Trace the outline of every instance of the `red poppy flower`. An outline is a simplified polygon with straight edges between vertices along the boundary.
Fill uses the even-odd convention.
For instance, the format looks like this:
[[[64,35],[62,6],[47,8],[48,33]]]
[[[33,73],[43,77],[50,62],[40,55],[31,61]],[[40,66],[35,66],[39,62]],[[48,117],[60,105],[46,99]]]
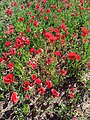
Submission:
[[[88,68],[90,69],[90,61],[88,64]]]
[[[13,34],[15,30],[14,29],[10,29],[9,32],[9,34]]]
[[[14,67],[14,63],[10,62],[9,64],[8,62],[8,68],[13,69]]]
[[[75,87],[71,87],[70,90],[73,91],[75,90]]]
[[[61,12],[62,10],[63,9],[58,9],[57,12]]]
[[[88,42],[88,40],[86,39],[82,40],[85,42]]]
[[[70,52],[68,55],[68,57],[70,60],[74,60],[76,55],[74,52]]]
[[[67,6],[69,9],[72,5],[72,3],[69,3]]]
[[[34,21],[33,25],[35,26],[39,26],[39,22],[38,21]]]
[[[31,15],[32,13],[33,12],[28,12],[28,15]]]
[[[30,41],[27,37],[25,40],[25,44],[28,45],[30,44]]]
[[[5,30],[4,29],[4,33],[8,35],[9,33],[9,31]]]
[[[47,12],[48,14],[51,12],[50,8],[47,8],[46,10],[46,14]]]
[[[37,51],[38,54],[40,54],[44,51],[43,50],[39,48]]]
[[[37,69],[37,64],[36,63],[32,63],[31,68],[33,69]]]
[[[79,60],[80,62],[81,58],[80,56],[76,54],[76,58],[78,62]]]
[[[44,16],[44,20],[47,20],[49,18],[46,16]]]
[[[6,11],[6,12],[8,15],[12,15],[12,11],[9,7]]]
[[[49,80],[47,80],[46,83],[47,88],[51,88],[52,86],[52,82]]]
[[[16,46],[17,47],[13,46],[16,48],[25,46],[24,45],[24,43],[25,37],[20,37],[22,38],[16,38],[16,44],[15,42]]]
[[[72,52],[70,52],[69,54],[68,52],[68,57],[70,60],[74,60],[76,57],[76,53]]]
[[[80,0],[80,3],[83,4],[84,4],[84,0]]]
[[[46,62],[47,65],[56,60],[57,59],[51,57],[47,59]]]
[[[87,10],[90,10],[90,7],[88,7]]]
[[[71,99],[74,98],[75,94],[74,96],[74,93],[69,93],[68,95]]]
[[[26,7],[23,5],[21,5],[21,9],[24,9]]]
[[[24,81],[23,85],[24,85],[23,89],[26,90],[28,90],[30,85],[30,82],[28,81]]]
[[[29,100],[30,99],[30,95],[26,95],[26,100]]]
[[[57,5],[53,5],[53,8],[56,9],[57,7]]]
[[[52,34],[48,32],[43,33],[45,34],[45,36],[47,39],[52,36]]]
[[[31,48],[30,50],[30,54],[35,53],[36,53],[36,49],[35,48]]]
[[[19,33],[20,37],[22,37],[24,33],[22,32]]]
[[[37,4],[36,6],[36,10],[38,10],[40,8],[40,4]]]
[[[15,48],[11,48],[10,51],[10,52],[12,55],[16,55],[16,49]]]
[[[46,4],[47,0],[40,0],[45,4]]]
[[[10,3],[15,7],[16,5],[17,7],[17,3],[15,2]]]
[[[82,33],[82,34],[83,37],[88,36],[86,35],[90,32],[89,31],[87,28],[81,27]]]
[[[18,93],[17,92],[13,92],[11,96],[11,100],[15,105],[19,100]]]
[[[61,75],[66,76],[67,72],[66,70],[62,69],[60,73]]]
[[[61,56],[60,51],[58,51],[58,50],[54,52],[55,57],[56,56],[60,56],[60,54]]]
[[[66,30],[67,29],[65,24],[63,22],[60,26],[60,29]]]
[[[55,97],[59,97],[59,91],[58,93],[55,89],[51,89],[52,95]]]
[[[49,39],[50,43],[52,43],[56,41],[57,39],[57,37],[52,35],[52,36],[49,37]]]
[[[26,63],[29,65],[33,64],[32,63],[32,61],[30,60]]]
[[[30,33],[31,31],[31,29],[29,28],[27,28],[27,32]]]
[[[41,87],[38,89],[38,91],[40,94],[44,94],[45,92],[45,88]]]
[[[44,13],[44,9],[42,8],[40,8],[40,12],[43,13]]]
[[[31,77],[31,79],[35,81],[37,79],[37,75],[33,74]]]
[[[4,35],[3,38],[6,39],[8,37]]]
[[[46,60],[46,63],[47,65],[51,63],[49,62],[51,62],[49,58]]]
[[[21,17],[17,20],[19,20],[19,22],[23,22],[24,20],[25,19]]]
[[[13,83],[14,81],[14,76],[11,74],[7,74],[5,77],[4,75],[3,82],[8,84],[10,83]]]
[[[0,60],[1,63],[3,63],[7,61],[7,58],[5,57],[1,57]]]
[[[40,85],[41,83],[41,81],[38,77],[35,81],[36,84]]]

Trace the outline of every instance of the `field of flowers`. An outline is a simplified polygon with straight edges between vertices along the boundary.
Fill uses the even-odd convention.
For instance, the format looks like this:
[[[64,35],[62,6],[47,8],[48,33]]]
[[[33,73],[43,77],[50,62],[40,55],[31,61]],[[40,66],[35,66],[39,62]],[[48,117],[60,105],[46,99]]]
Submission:
[[[14,0],[16,1],[10,0],[2,0],[0,3],[0,120],[82,120],[77,117],[82,117],[77,111],[77,107],[82,101],[83,96],[86,91],[90,91],[90,78],[88,75],[90,72],[90,0]],[[85,119],[89,120],[88,118]]]

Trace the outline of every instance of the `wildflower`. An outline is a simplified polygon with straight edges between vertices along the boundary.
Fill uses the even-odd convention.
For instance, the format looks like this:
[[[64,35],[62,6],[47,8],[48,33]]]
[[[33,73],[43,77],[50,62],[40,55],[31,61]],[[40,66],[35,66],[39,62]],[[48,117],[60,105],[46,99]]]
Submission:
[[[46,4],[47,0],[40,0],[45,4]]]
[[[76,56],[76,53],[72,52],[71,51],[68,55],[68,57],[70,60],[74,60]]]
[[[10,41],[6,41],[5,44],[6,47],[8,47],[12,44],[11,43]]]
[[[60,54],[61,56],[60,51],[58,51],[58,50],[54,52],[55,57],[56,56],[60,56]]]
[[[82,33],[81,35],[84,37],[88,35],[87,34],[89,33],[89,30],[87,28],[81,27]]]
[[[7,61],[7,58],[5,57],[1,57],[0,60],[1,63],[3,63]]]
[[[10,3],[15,7],[16,5],[17,7],[17,3],[15,2]]]
[[[64,43],[66,43],[64,39],[60,40],[61,44],[64,45],[66,44]]]
[[[39,22],[38,21],[34,21],[33,25],[37,27],[38,25],[39,27]]]
[[[25,44],[28,45],[30,44],[30,41],[27,37],[25,40]]]
[[[56,41],[57,39],[57,37],[52,35],[52,36],[49,37],[49,39],[50,43],[52,43]]]
[[[35,53],[36,53],[36,49],[32,47],[30,50],[30,54]]]
[[[26,100],[29,100],[30,99],[30,95],[26,95]]]
[[[90,69],[90,61],[88,64],[88,68]]]
[[[76,54],[76,58],[78,62],[79,61],[81,60],[80,56]]]
[[[74,93],[69,93],[68,95],[71,99],[74,98],[75,94],[74,96]]]
[[[23,88],[24,90],[28,90],[30,85],[30,82],[28,81],[24,81],[23,85],[24,87]]]
[[[83,6],[84,3],[84,0],[80,0],[80,2]]]
[[[31,79],[35,81],[37,79],[37,75],[33,74],[31,77]]]
[[[19,20],[19,22],[23,22],[24,20],[25,19],[21,17],[17,20]]]
[[[87,10],[90,10],[90,7],[88,7]]]
[[[71,87],[70,90],[73,91],[75,90],[75,87]]]
[[[62,9],[58,9],[57,11],[58,13],[62,11]]]
[[[80,56],[73,52],[71,52],[68,54],[68,58],[71,60],[77,59],[79,62],[81,58],[80,57]]]
[[[36,10],[40,9],[40,4],[37,4],[36,6]]]
[[[46,10],[46,14],[47,12],[48,14],[51,12],[50,8],[47,8]]]
[[[57,5],[53,5],[53,8],[56,9],[57,7]]]
[[[44,16],[44,20],[47,20],[49,18],[46,16]]]
[[[39,79],[38,77],[35,81],[36,84],[40,85],[41,83],[40,77]]]
[[[31,31],[31,29],[29,28],[27,28],[27,32],[30,33]]]
[[[40,54],[44,51],[42,49],[38,49],[37,52],[39,54]]]
[[[10,52],[12,55],[16,55],[16,49],[15,48],[11,48],[10,51]]]
[[[43,13],[44,13],[44,9],[42,8],[40,8],[40,12]]]
[[[55,89],[51,89],[52,95],[55,97],[59,97],[59,91],[58,93]]]
[[[49,80],[47,80],[46,83],[47,88],[51,88],[52,86],[52,82]]]
[[[45,92],[45,88],[41,87],[38,89],[38,91],[40,94],[44,94]]]
[[[21,5],[21,9],[24,9],[26,7],[23,5]]]
[[[66,30],[66,26],[63,22],[60,26],[60,29]]]
[[[13,83],[14,81],[14,76],[11,74],[7,74],[5,77],[4,75],[3,82],[8,84],[9,83]]]
[[[36,63],[32,63],[31,67],[32,69],[36,69],[37,68],[37,64]]]
[[[60,73],[61,75],[66,76],[67,72],[65,69],[62,69]]]
[[[11,100],[15,105],[19,100],[18,93],[17,92],[13,92],[11,96]]]
[[[9,7],[6,11],[6,12],[8,15],[12,15],[12,11]]]
[[[10,62],[9,64],[8,62],[8,68],[13,69],[14,67],[14,63]]]
[[[56,59],[51,57],[47,59],[46,62],[47,65],[54,61],[56,61],[54,60]]]

